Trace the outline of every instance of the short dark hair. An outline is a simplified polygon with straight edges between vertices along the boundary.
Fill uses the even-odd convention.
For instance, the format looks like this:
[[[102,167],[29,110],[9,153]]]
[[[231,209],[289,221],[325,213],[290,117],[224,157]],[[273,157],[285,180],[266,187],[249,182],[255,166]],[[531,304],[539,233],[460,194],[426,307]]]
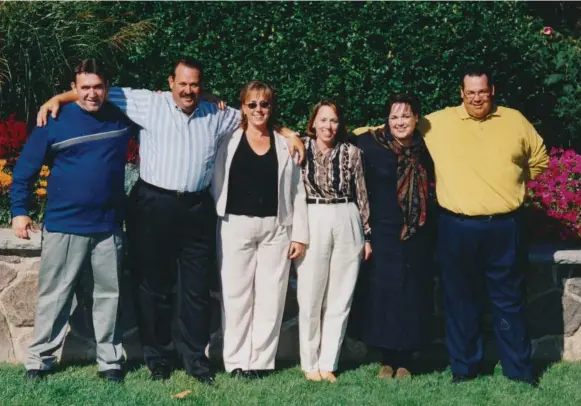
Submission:
[[[418,98],[415,95],[407,93],[398,93],[390,96],[387,107],[386,115],[389,116],[391,109],[394,104],[406,104],[410,106],[411,110],[414,115],[420,116],[421,105]]]
[[[109,81],[109,76],[107,71],[103,64],[97,60],[93,58],[89,59],[84,59],[79,62],[75,67],[73,71],[72,81],[76,83],[77,75],[84,74],[95,74],[98,76],[106,83]]]
[[[462,89],[464,86],[464,80],[466,76],[471,77],[475,77],[486,76],[488,81],[488,86],[491,87],[494,85],[492,72],[488,69],[481,66],[469,66],[464,69],[462,76],[460,80]]]
[[[203,66],[202,62],[196,59],[192,58],[182,58],[177,61],[173,66],[173,68],[170,75],[175,78],[175,72],[179,65],[185,65],[186,67],[195,69],[199,71],[200,80],[203,81],[204,72],[203,71]]]

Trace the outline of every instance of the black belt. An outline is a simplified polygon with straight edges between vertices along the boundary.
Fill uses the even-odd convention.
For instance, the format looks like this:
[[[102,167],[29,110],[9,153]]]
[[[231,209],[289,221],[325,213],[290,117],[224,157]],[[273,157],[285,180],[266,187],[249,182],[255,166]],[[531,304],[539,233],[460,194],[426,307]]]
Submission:
[[[440,207],[440,211],[445,214],[455,217],[463,219],[472,220],[487,220],[487,221],[504,219],[517,216],[521,210],[520,208],[510,212],[504,213],[484,215],[466,215],[453,212],[442,207]]]
[[[200,191],[194,192],[180,191],[165,189],[151,184],[146,182],[140,178],[139,178],[136,183],[146,188],[157,192],[164,195],[173,196],[177,198],[182,198],[190,200],[202,198],[204,196],[209,192],[209,188],[204,189]]]
[[[354,199],[345,197],[343,198],[307,198],[307,203],[310,204],[330,204],[347,203],[354,202]]]

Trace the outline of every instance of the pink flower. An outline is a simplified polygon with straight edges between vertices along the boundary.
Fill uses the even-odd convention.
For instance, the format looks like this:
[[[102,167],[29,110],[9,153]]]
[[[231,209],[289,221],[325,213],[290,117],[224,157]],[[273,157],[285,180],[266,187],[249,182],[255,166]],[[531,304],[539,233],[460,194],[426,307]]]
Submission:
[[[546,194],[543,194],[541,198],[542,203],[545,207],[549,207],[553,201],[553,199],[550,195]]]
[[[571,201],[572,201],[575,199],[576,195],[574,192],[567,190],[563,192],[563,198],[570,202]]]
[[[541,32],[542,35],[549,37],[553,36],[554,32],[554,31],[551,27],[547,26],[545,26]]]

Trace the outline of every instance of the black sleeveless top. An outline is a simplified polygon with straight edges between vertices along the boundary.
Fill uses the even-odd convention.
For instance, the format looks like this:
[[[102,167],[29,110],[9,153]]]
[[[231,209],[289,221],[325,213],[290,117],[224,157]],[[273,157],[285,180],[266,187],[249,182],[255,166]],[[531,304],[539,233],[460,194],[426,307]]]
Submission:
[[[263,217],[277,216],[278,208],[278,163],[275,145],[274,134],[270,132],[270,149],[263,155],[259,155],[254,152],[248,142],[246,133],[244,133],[233,157],[229,174],[228,191],[226,209],[227,214]]]

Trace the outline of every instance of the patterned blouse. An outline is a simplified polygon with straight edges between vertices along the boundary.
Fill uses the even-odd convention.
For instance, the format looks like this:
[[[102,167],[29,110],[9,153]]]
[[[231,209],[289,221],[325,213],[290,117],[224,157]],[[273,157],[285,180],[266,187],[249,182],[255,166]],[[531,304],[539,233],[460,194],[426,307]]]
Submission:
[[[353,198],[360,212],[366,242],[371,240],[371,228],[369,222],[370,212],[367,191],[364,176],[363,152],[354,145],[339,141],[332,150],[324,154],[318,149],[315,139],[308,137],[302,137],[306,150],[306,159],[302,169],[307,198]]]

